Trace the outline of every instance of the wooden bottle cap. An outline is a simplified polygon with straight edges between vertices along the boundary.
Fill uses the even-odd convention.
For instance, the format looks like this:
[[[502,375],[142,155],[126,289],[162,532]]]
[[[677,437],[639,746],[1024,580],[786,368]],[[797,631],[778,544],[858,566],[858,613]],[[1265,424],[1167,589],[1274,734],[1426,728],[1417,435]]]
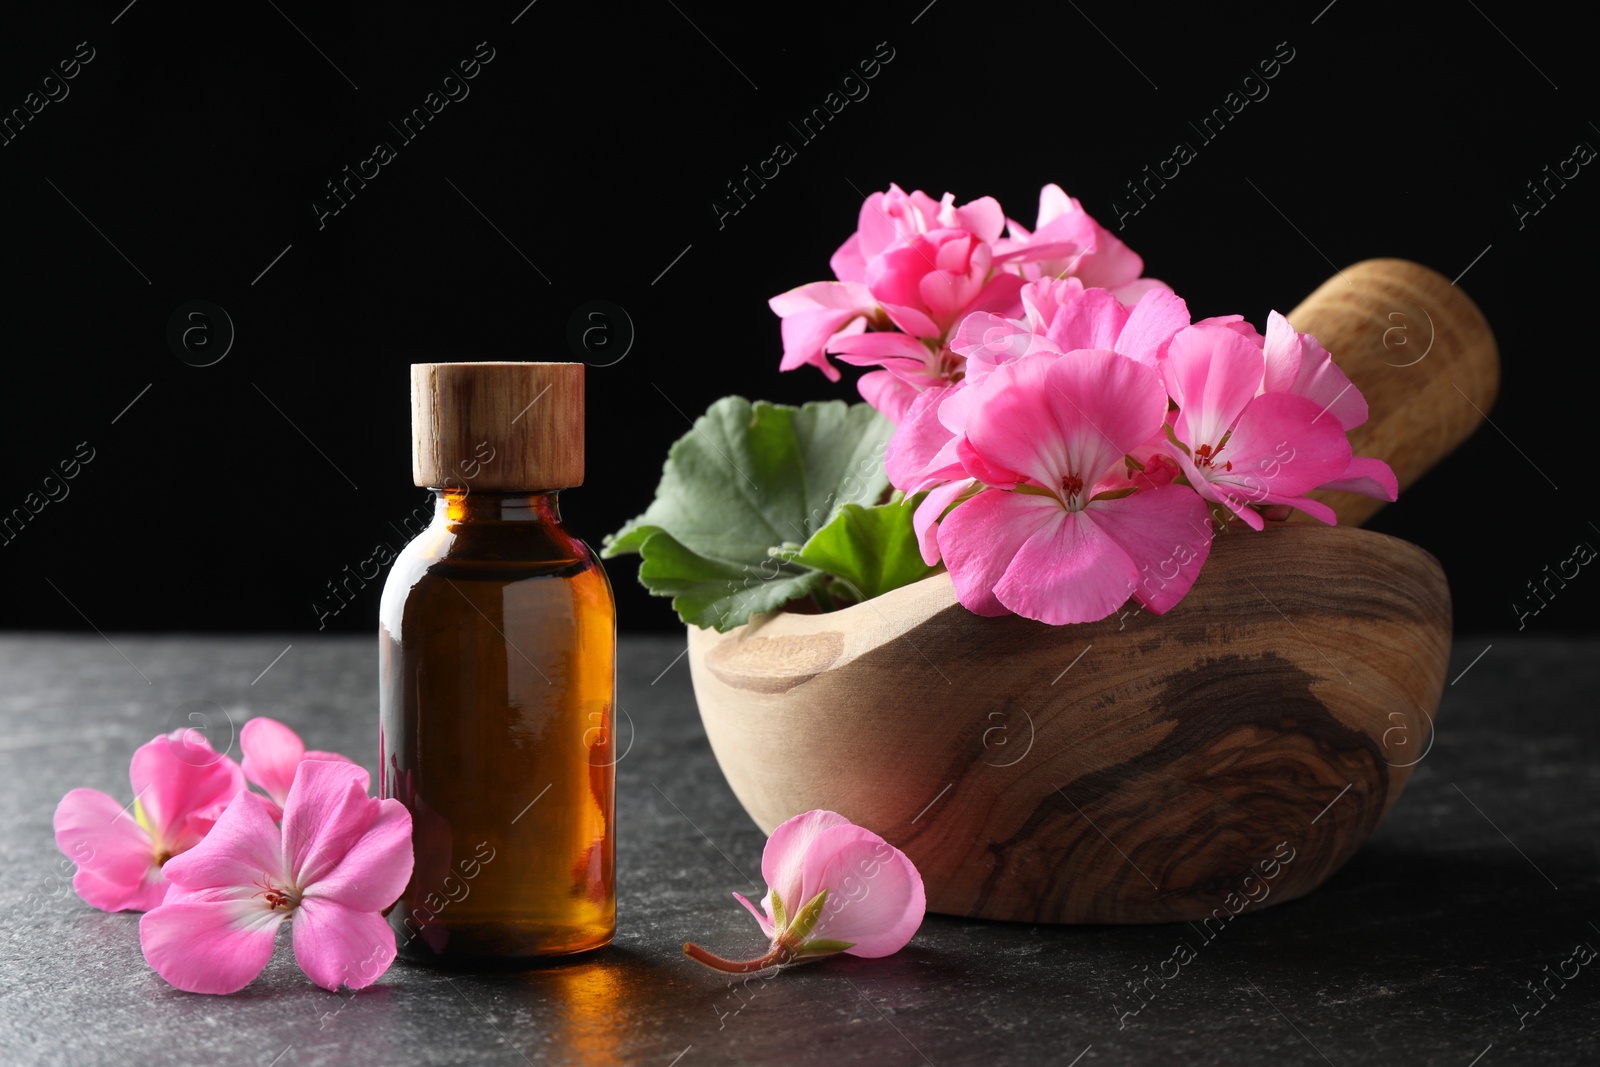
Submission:
[[[584,364],[564,362],[467,362],[412,364],[413,480],[419,487],[516,492],[560,489],[582,485],[584,473]]]

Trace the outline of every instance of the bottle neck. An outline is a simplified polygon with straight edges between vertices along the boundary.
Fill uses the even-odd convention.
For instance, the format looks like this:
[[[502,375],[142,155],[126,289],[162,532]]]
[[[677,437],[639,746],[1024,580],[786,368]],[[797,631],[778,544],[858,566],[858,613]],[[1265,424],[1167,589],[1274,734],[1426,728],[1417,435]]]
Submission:
[[[448,489],[435,489],[435,521],[453,524],[523,522],[553,525],[560,525],[559,491],[519,492],[476,491]]]

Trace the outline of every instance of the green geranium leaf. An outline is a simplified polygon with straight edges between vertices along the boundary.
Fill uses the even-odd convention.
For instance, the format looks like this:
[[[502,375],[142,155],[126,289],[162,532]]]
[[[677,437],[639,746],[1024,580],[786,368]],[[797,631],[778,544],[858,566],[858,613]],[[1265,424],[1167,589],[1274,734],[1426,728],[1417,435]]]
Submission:
[[[816,570],[765,560],[765,567],[730,563],[706,558],[688,549],[670,534],[657,528],[641,543],[640,579],[653,594],[672,597],[672,606],[687,623],[724,632],[746,622],[751,614],[775,611],[792,599],[808,596],[826,583],[828,576]]]
[[[868,507],[847,503],[835,518],[801,546],[784,546],[773,550],[774,557],[827,572],[847,582],[855,600],[867,599],[922,579],[935,570],[923,562],[912,523],[918,497],[906,502]]]
[[[683,621],[724,631],[745,623],[751,614],[775,610],[789,600],[817,592],[827,584],[827,575],[809,565],[775,558],[768,550],[788,543],[803,544],[831,522],[845,505],[875,503],[888,487],[882,457],[893,426],[868,405],[829,401],[793,407],[727,396],[713,404],[671,448],[654,501],[646,511],[606,540],[601,554],[608,558],[635,551],[642,556],[640,579],[654,594],[670,596]]]

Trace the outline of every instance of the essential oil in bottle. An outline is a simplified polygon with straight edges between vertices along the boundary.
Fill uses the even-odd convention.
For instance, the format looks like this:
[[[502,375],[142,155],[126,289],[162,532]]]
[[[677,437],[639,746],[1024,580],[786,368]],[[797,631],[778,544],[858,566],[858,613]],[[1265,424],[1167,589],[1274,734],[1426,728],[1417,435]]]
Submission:
[[[435,495],[433,522],[398,555],[385,584],[380,611],[380,746],[383,796],[401,800],[412,814],[415,863],[411,884],[388,914],[402,958],[440,962],[530,961],[607,945],[615,931],[613,701],[615,686],[615,605],[609,581],[593,553],[562,526],[557,493],[583,483],[584,367],[583,363],[422,363],[412,366],[413,477]]]

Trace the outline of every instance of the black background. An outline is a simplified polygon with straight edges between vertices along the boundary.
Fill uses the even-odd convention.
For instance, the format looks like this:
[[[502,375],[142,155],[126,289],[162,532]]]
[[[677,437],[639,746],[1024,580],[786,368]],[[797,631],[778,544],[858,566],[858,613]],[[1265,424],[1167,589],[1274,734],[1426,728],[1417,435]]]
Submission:
[[[852,231],[863,195],[889,185],[999,199],[1011,217],[1032,224],[1040,185],[1057,181],[1114,231],[1120,186],[1188,139],[1199,155],[1118,233],[1203,316],[1238,311],[1262,326],[1269,307],[1287,311],[1338,267],[1381,254],[1413,258],[1461,281],[1495,326],[1505,367],[1495,421],[1370,525],[1434,551],[1452,576],[1458,629],[1516,628],[1512,600],[1581,541],[1600,542],[1586,488],[1594,231],[1600,179],[1585,169],[1520,226],[1511,202],[1582,140],[1597,146],[1592,37],[1566,9],[1493,2],[1411,6],[1365,0],[1151,10],[1141,5],[917,0],[868,6],[521,1],[450,8],[247,3],[232,9],[144,0],[8,11],[0,40],[0,113],[8,114],[85,40],[95,57],[0,153],[6,414],[0,425],[0,513],[18,506],[84,440],[95,459],[1,550],[0,628],[193,631],[314,630],[324,585],[364,560],[427,495],[409,484],[408,363],[465,358],[568,359],[572,313],[591,299],[624,307],[637,334],[625,359],[589,371],[588,484],[562,495],[568,523],[593,543],[648,504],[667,447],[714,398],[729,392],[787,402],[853,395],[853,372],[835,386],[810,369],[783,375],[770,295],[828,275],[827,256]],[[237,333],[226,359],[190,367],[167,344],[168,318],[191,299],[225,307]],[[1200,145],[1185,124],[1220,104],[1282,41],[1295,56],[1212,144]],[[408,145],[389,130],[483,41],[494,60]],[[894,57],[812,143],[790,129],[884,41]],[[719,221],[711,200],[783,140],[798,154],[739,214]],[[398,157],[321,227],[311,204],[383,139]],[[625,629],[674,627],[671,611],[637,587],[631,558],[610,563]],[[1592,629],[1592,594],[1580,576],[1528,628]],[[381,578],[327,624],[335,630],[371,630]]]

